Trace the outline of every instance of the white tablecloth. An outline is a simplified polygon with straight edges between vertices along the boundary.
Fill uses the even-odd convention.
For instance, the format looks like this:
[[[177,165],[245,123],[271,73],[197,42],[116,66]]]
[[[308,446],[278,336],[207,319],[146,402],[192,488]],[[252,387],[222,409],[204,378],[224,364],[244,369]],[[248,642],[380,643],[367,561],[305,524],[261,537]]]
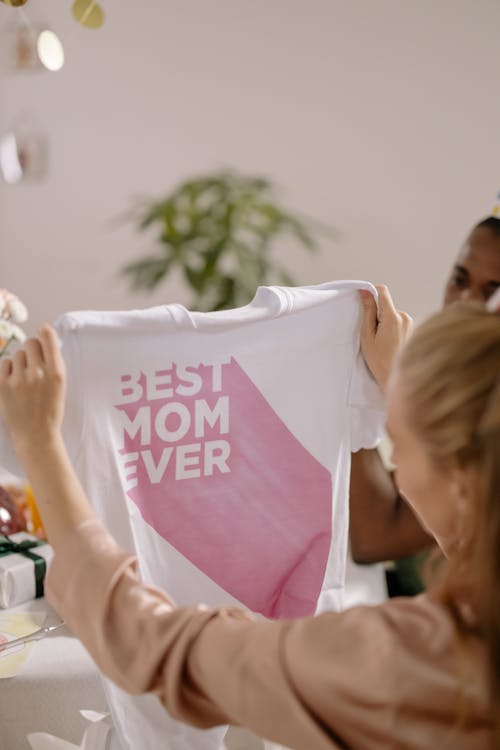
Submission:
[[[80,642],[64,627],[36,642],[26,662],[15,677],[0,679],[0,750],[31,750],[25,735],[32,732],[48,732],[79,745],[88,723],[80,716],[79,709],[90,709],[107,712],[106,702],[99,674],[92,660]],[[45,612],[47,616],[44,626],[59,622],[60,618],[44,599],[38,599],[3,612]]]

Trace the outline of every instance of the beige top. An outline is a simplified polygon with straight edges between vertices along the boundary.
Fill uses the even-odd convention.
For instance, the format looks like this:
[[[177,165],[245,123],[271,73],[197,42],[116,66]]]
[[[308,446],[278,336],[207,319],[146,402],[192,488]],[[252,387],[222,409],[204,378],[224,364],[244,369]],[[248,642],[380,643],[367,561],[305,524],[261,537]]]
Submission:
[[[102,671],[131,694],[153,691],[174,717],[202,728],[226,723],[244,726],[265,737],[294,749],[413,750],[471,750],[493,748],[491,717],[488,713],[483,650],[480,642],[471,635],[462,650],[457,648],[453,622],[445,609],[427,597],[393,600],[377,607],[364,607],[290,622],[257,620],[236,609],[208,609],[202,606],[176,608],[165,593],[138,580],[135,558],[120,549],[98,521],[87,521],[68,537],[57,554],[49,572],[46,588],[47,597],[86,646]],[[455,712],[460,701],[460,673],[462,677],[468,708],[463,724],[454,730]]]

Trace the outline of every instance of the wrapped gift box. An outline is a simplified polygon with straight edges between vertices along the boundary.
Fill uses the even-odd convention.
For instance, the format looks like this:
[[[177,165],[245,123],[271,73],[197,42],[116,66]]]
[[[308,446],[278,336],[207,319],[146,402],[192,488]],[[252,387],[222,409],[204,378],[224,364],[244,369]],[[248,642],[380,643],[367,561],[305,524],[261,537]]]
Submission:
[[[0,608],[12,607],[27,601],[43,596],[43,583],[48,565],[53,556],[53,550],[51,546],[31,535],[24,532],[19,532],[6,536],[0,535]]]

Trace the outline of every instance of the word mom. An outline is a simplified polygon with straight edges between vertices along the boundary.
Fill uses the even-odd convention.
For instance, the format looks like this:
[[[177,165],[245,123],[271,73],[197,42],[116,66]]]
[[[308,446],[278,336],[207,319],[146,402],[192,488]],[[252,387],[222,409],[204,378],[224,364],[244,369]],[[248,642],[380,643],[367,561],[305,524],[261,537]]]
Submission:
[[[169,368],[147,373],[141,372],[123,375],[120,380],[120,399],[118,405],[120,439],[119,454],[128,491],[145,481],[155,485],[170,479],[181,480],[211,476],[217,471],[224,474],[230,472],[229,461],[231,450],[229,439],[230,396],[222,394],[222,364],[189,367],[172,364]]]

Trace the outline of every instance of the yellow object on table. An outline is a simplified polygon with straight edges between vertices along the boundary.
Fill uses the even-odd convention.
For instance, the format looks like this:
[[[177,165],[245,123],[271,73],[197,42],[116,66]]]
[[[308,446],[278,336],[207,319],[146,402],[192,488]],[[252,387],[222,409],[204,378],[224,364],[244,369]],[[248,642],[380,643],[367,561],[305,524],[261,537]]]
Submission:
[[[20,670],[24,663],[27,659],[34,645],[34,642],[22,644],[3,650],[1,644],[6,644],[11,640],[18,637],[28,635],[41,627],[45,619],[45,613],[9,613],[5,612],[0,615],[0,678],[7,678],[15,676]]]
[[[28,531],[39,538],[46,540],[47,538],[45,530],[35,500],[31,487],[26,483],[25,490],[25,495],[27,514],[28,518],[27,519]]]

